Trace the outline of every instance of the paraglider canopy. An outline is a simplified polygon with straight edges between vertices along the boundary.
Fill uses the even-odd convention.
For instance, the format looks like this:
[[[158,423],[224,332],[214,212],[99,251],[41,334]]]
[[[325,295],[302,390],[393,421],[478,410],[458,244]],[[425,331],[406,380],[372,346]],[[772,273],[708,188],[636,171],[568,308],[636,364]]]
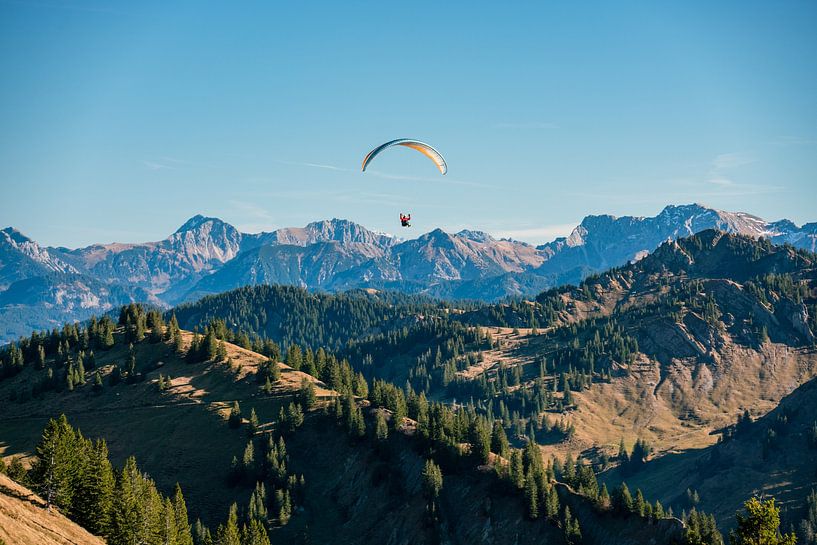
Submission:
[[[377,147],[367,154],[362,163],[362,171],[365,171],[370,162],[379,154],[386,149],[395,146],[402,146],[411,148],[422,153],[434,162],[442,174],[445,175],[447,171],[447,166],[443,157],[439,152],[429,145],[420,141],[412,139],[397,139],[385,143]]]

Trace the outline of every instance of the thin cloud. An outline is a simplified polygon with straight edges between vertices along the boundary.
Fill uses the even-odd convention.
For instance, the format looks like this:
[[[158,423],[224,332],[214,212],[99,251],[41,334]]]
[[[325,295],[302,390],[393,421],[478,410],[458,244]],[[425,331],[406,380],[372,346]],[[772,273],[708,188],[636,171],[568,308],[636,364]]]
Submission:
[[[146,160],[142,161],[143,166],[149,170],[155,171],[166,170],[179,170],[179,167],[163,162],[154,161]]]
[[[354,172],[351,169],[329,164],[325,164],[309,162],[304,162],[292,161],[277,159],[272,160],[277,163],[282,164],[293,166],[297,166],[327,170],[337,171],[344,172]]]
[[[366,176],[384,179],[402,181],[413,181],[429,183],[437,183],[449,185],[497,189],[498,187],[493,185],[444,177],[423,177],[391,174],[372,169],[369,169],[364,172]],[[351,169],[335,165],[309,162],[292,161],[277,159],[273,159],[274,162],[281,164],[350,173],[359,173],[360,171],[356,169]]]
[[[748,153],[738,152],[731,153],[726,153],[717,155],[712,162],[713,169],[720,170],[736,168],[756,162],[757,160],[754,156]]]
[[[438,183],[452,185],[475,187],[497,189],[497,186],[476,182],[447,178],[442,176],[433,178],[429,177],[420,177],[404,175],[394,175],[375,170],[367,170],[366,173],[368,175],[390,180],[413,181],[432,183]]]
[[[768,143],[772,145],[785,147],[790,146],[804,146],[817,144],[817,138],[798,136],[781,136]]]

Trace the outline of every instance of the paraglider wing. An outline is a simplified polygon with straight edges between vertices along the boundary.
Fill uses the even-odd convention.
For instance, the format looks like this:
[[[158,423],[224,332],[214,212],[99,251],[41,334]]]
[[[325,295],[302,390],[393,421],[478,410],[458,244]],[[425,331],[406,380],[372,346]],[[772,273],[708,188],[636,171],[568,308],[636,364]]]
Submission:
[[[370,162],[379,154],[386,149],[395,146],[402,146],[411,148],[422,153],[429,158],[435,163],[442,174],[445,175],[447,171],[447,166],[443,157],[439,152],[429,145],[417,140],[409,139],[398,139],[382,144],[367,154],[362,163],[362,171],[365,171]]]

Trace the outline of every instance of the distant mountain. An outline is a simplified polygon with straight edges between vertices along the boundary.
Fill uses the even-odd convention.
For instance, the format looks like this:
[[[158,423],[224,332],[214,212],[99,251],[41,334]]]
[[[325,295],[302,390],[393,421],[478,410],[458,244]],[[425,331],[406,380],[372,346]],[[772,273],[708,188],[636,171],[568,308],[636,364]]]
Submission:
[[[668,206],[655,217],[638,217],[626,216],[618,218],[610,215],[588,216],[569,234],[537,248],[550,257],[536,272],[557,276],[559,284],[577,282],[590,273],[603,271],[644,257],[665,241],[691,235],[707,229],[716,229],[728,233],[768,238],[776,244],[789,243],[799,248],[814,251],[817,246],[817,223],[808,224],[800,228],[788,220],[769,223],[762,219],[745,213],[733,213],[716,210],[697,204],[678,206]]]
[[[0,342],[28,332],[26,328],[50,327],[56,321],[78,319],[133,298],[167,306],[246,285],[261,284],[285,284],[330,291],[364,288],[387,289],[450,298],[496,301],[509,297],[531,296],[549,287],[578,282],[586,276],[645,257],[663,242],[710,229],[764,238],[813,251],[817,248],[817,222],[800,227],[787,220],[770,223],[749,214],[725,212],[695,204],[667,207],[655,217],[588,216],[569,235],[537,247],[517,241],[498,240],[483,231],[463,230],[453,235],[437,229],[406,242],[342,219],[313,222],[302,228],[286,228],[258,234],[245,234],[220,219],[196,215],[165,240],[155,242],[99,244],[77,249],[45,248],[11,228],[0,231],[0,295]],[[30,309],[31,301],[51,298],[53,310]],[[31,285],[39,286],[41,295],[32,299]],[[63,304],[64,299],[84,302],[70,305]],[[15,282],[41,280],[14,287]],[[30,316],[21,324],[19,318],[21,313]]]

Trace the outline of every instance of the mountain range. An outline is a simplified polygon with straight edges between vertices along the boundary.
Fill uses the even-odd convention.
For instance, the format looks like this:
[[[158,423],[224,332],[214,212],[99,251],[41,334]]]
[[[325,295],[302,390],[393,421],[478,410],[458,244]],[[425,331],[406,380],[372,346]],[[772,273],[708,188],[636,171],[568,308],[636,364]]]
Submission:
[[[28,333],[107,311],[132,300],[165,307],[249,284],[288,284],[326,292],[358,288],[389,289],[438,297],[494,301],[509,297],[532,295],[551,287],[578,282],[589,275],[645,257],[663,242],[710,229],[765,238],[812,251],[817,250],[817,222],[799,227],[789,220],[770,222],[746,213],[721,211],[697,204],[677,206],[667,206],[655,217],[588,215],[569,235],[539,246],[508,239],[497,239],[484,232],[466,230],[451,234],[438,228],[409,241],[378,233],[347,220],[337,219],[314,222],[302,228],[287,228],[250,235],[215,217],[193,216],[168,238],[157,242],[97,244],[82,248],[44,247],[11,227],[0,231],[0,343]]]

